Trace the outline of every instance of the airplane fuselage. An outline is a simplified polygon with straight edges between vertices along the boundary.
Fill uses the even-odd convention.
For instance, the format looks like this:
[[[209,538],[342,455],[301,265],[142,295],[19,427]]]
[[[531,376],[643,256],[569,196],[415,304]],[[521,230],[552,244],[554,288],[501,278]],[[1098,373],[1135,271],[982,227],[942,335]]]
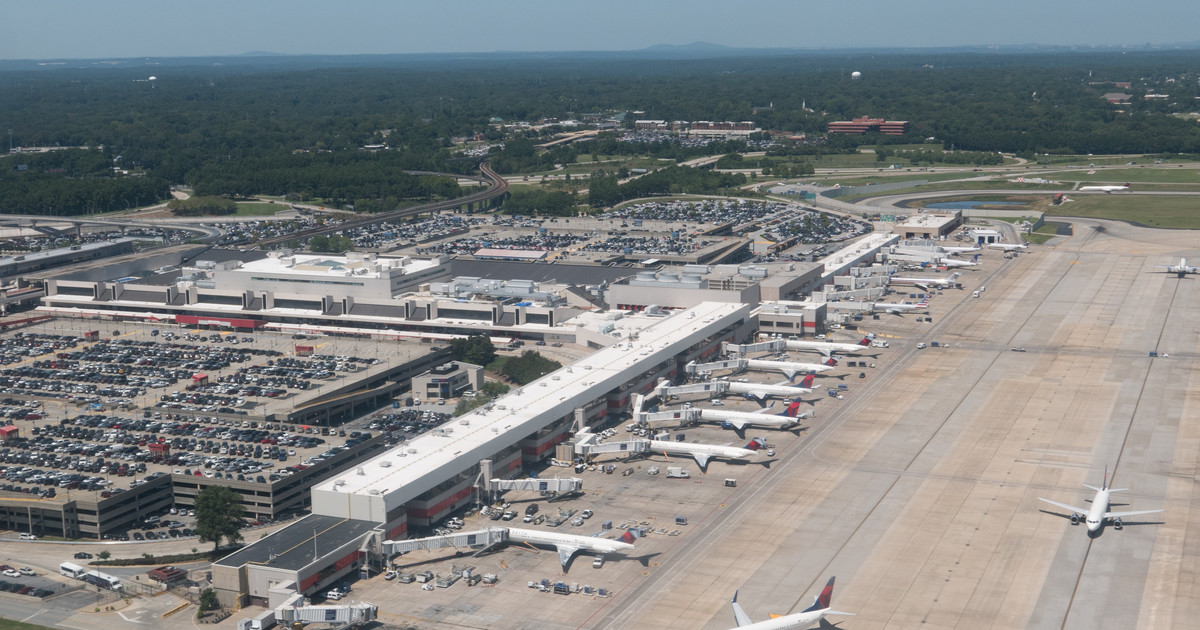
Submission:
[[[833,369],[833,366],[822,363],[792,362],[758,359],[747,359],[747,368],[757,370],[768,370],[779,371],[790,378],[796,374],[808,372],[825,372]]]
[[[872,350],[869,345],[854,344],[831,342],[796,340],[786,340],[786,348],[790,350],[811,351],[816,351],[826,356],[834,352],[851,355]]]
[[[774,618],[747,625],[740,626],[732,630],[798,630],[807,628],[821,621],[825,615],[825,611],[814,611],[812,612],[803,612]]]
[[[795,417],[791,417],[743,412],[727,411],[711,409],[700,409],[701,421],[712,422],[728,422],[736,426],[754,426],[766,428],[786,428],[796,425],[800,419],[807,417],[807,413],[799,414]]]

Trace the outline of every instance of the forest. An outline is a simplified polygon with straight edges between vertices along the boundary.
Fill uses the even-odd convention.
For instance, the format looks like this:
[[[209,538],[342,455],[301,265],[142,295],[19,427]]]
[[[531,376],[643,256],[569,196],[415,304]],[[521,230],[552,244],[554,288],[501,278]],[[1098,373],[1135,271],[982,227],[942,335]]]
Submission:
[[[308,67],[247,60],[227,65],[182,64],[108,68],[14,69],[0,72],[0,124],[16,147],[94,147],[0,157],[0,212],[72,215],[136,207],[167,198],[171,185],[191,186],[202,195],[241,197],[256,194],[285,194],[384,211],[409,202],[462,195],[454,181],[405,171],[472,173],[485,158],[501,173],[543,172],[587,154],[642,156],[675,160],[745,151],[742,140],[694,146],[672,140],[621,141],[619,131],[545,151],[536,146],[562,127],[503,129],[495,124],[623,115],[627,129],[635,118],[671,120],[750,120],[779,136],[805,135],[806,143],[781,142],[769,150],[774,156],[850,151],[856,146],[937,142],[947,150],[971,152],[974,164],[986,153],[1200,153],[1200,131],[1190,115],[1200,94],[1200,52],[946,54],[921,51],[909,53],[809,53],[679,60],[608,58],[431,60],[419,57],[390,59],[357,67]],[[911,122],[908,136],[823,137],[827,122],[865,115]],[[589,201],[603,205],[636,193],[675,189],[650,180],[649,191],[623,191],[605,182]],[[480,138],[494,146],[484,155],[464,155],[462,139]],[[1128,104],[1113,105],[1102,97],[1111,91],[1129,94]],[[686,188],[712,190],[726,182],[687,181]]]

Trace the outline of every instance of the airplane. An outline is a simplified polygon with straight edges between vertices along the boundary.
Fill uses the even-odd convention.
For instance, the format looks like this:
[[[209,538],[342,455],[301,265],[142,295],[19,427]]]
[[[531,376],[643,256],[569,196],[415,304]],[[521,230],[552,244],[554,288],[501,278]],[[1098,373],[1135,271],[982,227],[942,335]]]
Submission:
[[[797,400],[789,403],[781,413],[767,415],[771,407],[766,408],[757,412],[738,412],[704,408],[700,410],[700,421],[719,422],[723,427],[727,425],[740,433],[750,426],[765,428],[787,429],[798,424],[803,419],[809,415],[808,411],[800,411],[801,402]]]
[[[1001,243],[989,243],[988,246],[990,248],[1002,250],[1007,252],[1008,251],[1023,250],[1028,248],[1028,242],[1019,244]]]
[[[1197,273],[1200,267],[1192,266],[1187,266],[1187,258],[1181,258],[1178,265],[1158,265],[1157,267],[1166,269],[1167,273],[1173,273],[1177,275],[1177,277],[1182,278],[1189,273]]]
[[[830,604],[835,578],[831,577],[820,594],[816,597],[813,605],[801,612],[789,615],[772,615],[772,619],[754,623],[737,602],[737,591],[734,596],[732,606],[737,628],[744,630],[782,630],[808,628],[814,624],[821,623],[826,615],[855,615],[850,613],[831,610]]]
[[[726,445],[717,445],[676,442],[665,440],[649,440],[649,451],[654,452],[659,452],[669,455],[690,455],[704,471],[710,459],[714,458],[745,460],[755,456],[758,450],[765,442],[760,438],[755,438],[743,448]]]
[[[979,254],[974,255],[970,261],[966,261],[944,258],[939,259],[936,264],[940,266],[948,268],[967,267],[980,266],[977,261]]]
[[[786,398],[811,393],[813,389],[814,374],[809,374],[800,382],[799,386],[792,386],[789,380],[778,384],[760,384],[729,381],[727,392],[735,394],[741,394],[748,399],[755,399],[760,402],[767,397],[774,396]]]
[[[875,303],[875,308],[890,314],[900,314],[906,311],[927,310],[929,307],[929,299],[927,295],[921,302],[914,304],[892,303],[884,303],[886,302]]]
[[[1081,519],[1085,521],[1086,526],[1090,536],[1096,535],[1106,522],[1112,522],[1116,530],[1122,530],[1121,517],[1158,513],[1164,510],[1151,510],[1112,512],[1108,511],[1111,493],[1123,491],[1127,489],[1112,489],[1107,486],[1107,467],[1105,467],[1104,482],[1100,488],[1084,484],[1086,488],[1096,491],[1091,507],[1087,509],[1081,508],[1039,497],[1039,500],[1071,511],[1071,525],[1077,525]]]
[[[940,245],[941,249],[947,253],[952,254],[957,254],[981,251],[980,246],[950,246]]]
[[[794,362],[760,359],[746,359],[746,368],[754,370],[778,370],[791,380],[799,373],[825,372],[831,370],[837,365],[837,360],[832,357],[821,363]]]
[[[893,276],[889,278],[889,284],[893,283],[902,284],[910,284],[929,292],[930,287],[944,288],[952,286],[957,279],[962,274],[959,272],[955,272],[947,278],[941,278],[931,277],[927,278],[905,277],[899,277]]]
[[[1105,185],[1083,186],[1078,189],[1080,191],[1089,191],[1104,192],[1108,194],[1115,192],[1120,192],[1129,191],[1131,187],[1130,183],[1126,183],[1123,185]]]
[[[844,343],[821,341],[796,340],[790,339],[786,340],[786,348],[790,350],[813,351],[819,352],[823,355],[828,357],[834,352],[852,355],[871,350],[871,340],[866,337],[856,343]]]
[[[580,551],[600,554],[633,551],[636,537],[628,531],[618,539],[609,539],[519,528],[508,528],[508,542],[537,545],[552,546],[556,548],[564,573],[571,558]]]

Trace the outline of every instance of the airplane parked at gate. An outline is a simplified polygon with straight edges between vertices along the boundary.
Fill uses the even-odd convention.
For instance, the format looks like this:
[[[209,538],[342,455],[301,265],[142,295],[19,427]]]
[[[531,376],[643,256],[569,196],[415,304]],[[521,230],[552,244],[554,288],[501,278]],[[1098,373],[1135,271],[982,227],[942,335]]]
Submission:
[[[929,299],[927,295],[921,302],[915,304],[893,303],[879,302],[874,305],[877,310],[882,310],[887,313],[892,314],[900,314],[907,311],[928,310],[929,306]]]
[[[771,407],[766,408],[757,412],[738,412],[704,408],[700,410],[700,421],[719,422],[723,427],[727,426],[740,433],[750,426],[766,428],[789,429],[808,416],[809,412],[800,410],[801,401],[790,401],[781,413],[769,414]]]
[[[549,531],[515,528],[507,528],[509,543],[522,543],[555,547],[558,553],[561,565],[564,571],[572,556],[581,551],[600,554],[633,551],[635,537],[629,530],[617,540],[558,533]]]
[[[753,399],[761,402],[766,398],[772,396],[784,398],[797,396],[813,392],[814,374],[807,374],[798,386],[794,386],[788,381],[777,384],[764,384],[736,382],[732,381],[728,382],[728,392],[742,395],[748,399]]]
[[[947,278],[927,277],[928,278],[906,277],[899,277],[893,276],[889,278],[889,284],[913,285],[926,291],[930,291],[930,287],[945,288],[953,286],[957,279],[962,273],[956,272]]]
[[[789,615],[772,615],[771,619],[755,623],[748,616],[737,601],[736,591],[732,603],[733,611],[738,628],[744,630],[784,630],[808,628],[814,624],[821,623],[826,615],[851,615],[855,614],[831,610],[830,604],[835,578],[831,577],[819,596],[815,600],[813,605],[801,612]]]
[[[1008,252],[1008,251],[1023,250],[1028,248],[1028,243],[1014,244],[997,242],[997,243],[988,243],[989,248],[1002,250]]]
[[[705,470],[710,459],[715,458],[746,460],[756,455],[759,450],[765,442],[762,438],[754,438],[744,447],[736,447],[728,445],[717,445],[676,442],[665,440],[650,440],[649,451],[663,453],[667,455],[690,455],[702,469]]]
[[[861,341],[854,343],[844,343],[821,341],[798,340],[790,339],[786,340],[786,346],[788,350],[811,351],[819,352],[823,355],[828,357],[834,352],[851,355],[867,352],[871,350],[871,340],[865,336]]]
[[[1158,513],[1164,510],[1148,510],[1113,512],[1109,511],[1110,493],[1123,491],[1127,489],[1112,489],[1107,486],[1107,468],[1105,468],[1103,485],[1099,488],[1085,484],[1083,486],[1097,492],[1092,500],[1090,508],[1081,508],[1039,497],[1039,500],[1071,511],[1070,519],[1073,526],[1084,520],[1090,536],[1096,536],[1107,521],[1112,523],[1117,531],[1122,529],[1121,517]]]
[[[1200,267],[1192,266],[1187,266],[1187,258],[1181,258],[1178,265],[1158,265],[1157,267],[1166,269],[1166,273],[1173,273],[1177,275],[1177,277],[1182,278],[1189,273],[1196,274],[1200,268]]]

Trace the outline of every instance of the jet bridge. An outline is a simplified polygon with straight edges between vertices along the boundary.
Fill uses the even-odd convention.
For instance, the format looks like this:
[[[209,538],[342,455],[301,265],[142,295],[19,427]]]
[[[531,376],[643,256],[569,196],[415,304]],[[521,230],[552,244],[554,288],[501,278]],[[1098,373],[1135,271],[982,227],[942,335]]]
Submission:
[[[516,490],[520,491],[551,492],[562,494],[577,493],[582,492],[582,478],[555,478],[545,479],[533,477],[524,479],[502,479],[496,478],[489,481],[489,490],[493,496],[500,491]]]
[[[285,606],[276,609],[276,621],[281,624],[302,623],[332,623],[344,626],[360,625],[377,619],[378,606],[368,603],[349,604],[290,607]]]
[[[730,384],[726,381],[711,381],[677,386],[659,386],[656,391],[660,398],[664,400],[672,396],[678,396],[687,394],[702,393],[709,393],[715,395],[722,395],[728,392]]]
[[[665,426],[691,426],[699,423],[702,417],[702,409],[691,408],[678,410],[639,414],[635,419],[637,423],[649,428],[661,428]]]
[[[747,366],[744,359],[733,359],[729,360],[700,364],[689,362],[685,367],[686,373],[690,376],[695,376],[700,374],[709,373],[719,370],[745,370]]]
[[[463,548],[475,549],[479,551],[507,542],[508,538],[508,530],[504,528],[488,528],[488,529],[469,531],[460,531],[448,534],[424,538],[407,540],[387,540],[382,543],[383,553],[388,556],[409,553],[414,551],[439,549],[451,547],[458,549]]]
[[[600,443],[593,440],[576,441],[575,448],[575,454],[587,457],[600,454],[611,453],[625,453],[629,455],[643,454],[649,451],[650,444],[648,440],[638,440],[626,442],[616,442]]]

